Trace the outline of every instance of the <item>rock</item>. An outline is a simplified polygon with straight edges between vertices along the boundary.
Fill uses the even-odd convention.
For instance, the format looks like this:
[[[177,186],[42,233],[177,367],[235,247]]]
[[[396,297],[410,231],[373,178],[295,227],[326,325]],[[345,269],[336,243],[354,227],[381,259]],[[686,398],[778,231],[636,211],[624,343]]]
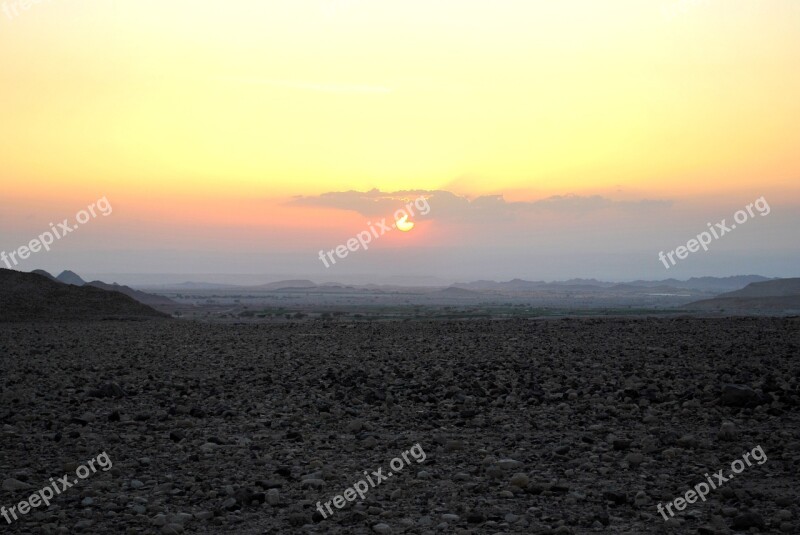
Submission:
[[[392,530],[390,526],[384,523],[380,523],[373,526],[373,531],[380,534],[388,534],[392,532]]]
[[[181,524],[167,524],[161,528],[161,533],[165,535],[176,535],[184,532],[184,528]]]
[[[726,406],[737,407],[754,407],[760,404],[761,400],[760,396],[752,389],[744,385],[731,384],[727,384],[723,386],[719,400],[719,404]]]
[[[89,391],[87,395],[90,397],[99,398],[121,398],[126,396],[125,391],[116,383],[110,382],[104,384],[98,388]]]
[[[74,524],[73,529],[77,531],[89,530],[94,525],[94,521],[89,519],[81,520]]]
[[[184,525],[195,517],[191,514],[187,513],[177,513],[169,516],[170,523]]]
[[[278,489],[272,488],[267,491],[266,499],[268,504],[274,506],[279,504],[280,498],[280,494]]]
[[[765,523],[760,514],[749,512],[735,516],[732,523],[732,528],[736,530],[747,530],[751,528],[757,528],[762,529],[765,527]]]
[[[717,435],[720,440],[727,441],[733,441],[738,437],[738,433],[734,424],[727,421],[722,423]]]
[[[483,523],[486,519],[485,515],[476,511],[472,511],[468,514],[466,519],[468,523],[475,524]]]
[[[509,482],[510,485],[516,487],[523,488],[527,487],[530,481],[528,475],[524,473],[515,473],[511,478]]]
[[[309,488],[320,489],[325,486],[325,481],[321,479],[307,479],[302,481],[301,486],[303,488]]]
[[[613,439],[613,446],[614,450],[620,451],[629,449],[631,445],[631,441],[627,439]]]
[[[627,497],[625,492],[619,491],[614,490],[604,491],[603,496],[605,500],[612,502],[616,505],[624,505],[627,501]]]
[[[463,440],[449,440],[445,445],[445,452],[451,452],[460,451],[465,449],[465,444]]]
[[[631,452],[625,456],[625,461],[633,467],[640,465],[644,461],[644,457],[641,453],[637,452]]]
[[[12,492],[23,490],[28,490],[33,489],[33,486],[29,484],[12,478],[8,478],[3,481],[2,486],[2,490]]]

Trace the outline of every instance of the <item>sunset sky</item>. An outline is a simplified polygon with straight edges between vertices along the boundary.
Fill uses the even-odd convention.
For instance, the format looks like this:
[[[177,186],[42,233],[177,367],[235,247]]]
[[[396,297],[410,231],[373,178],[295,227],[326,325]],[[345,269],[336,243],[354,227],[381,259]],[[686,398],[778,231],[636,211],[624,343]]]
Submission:
[[[610,280],[756,273],[769,276],[800,276],[800,3],[795,0],[400,0],[106,1],[46,0],[23,9],[17,0],[0,0],[0,250],[12,251],[104,196],[114,208],[15,267],[133,275],[150,273],[303,275],[322,281],[364,276],[431,275],[448,279],[595,277]],[[316,254],[336,247],[420,194],[429,197],[431,210],[409,233],[392,232],[326,270]],[[671,250],[763,195],[772,209],[667,271],[657,259],[659,251]]]

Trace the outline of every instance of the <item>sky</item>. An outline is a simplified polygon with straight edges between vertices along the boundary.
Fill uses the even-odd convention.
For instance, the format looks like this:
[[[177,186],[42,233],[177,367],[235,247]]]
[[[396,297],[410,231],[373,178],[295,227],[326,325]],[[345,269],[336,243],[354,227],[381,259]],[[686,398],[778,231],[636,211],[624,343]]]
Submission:
[[[104,273],[125,283],[148,274],[247,274],[372,282],[394,277],[437,277],[448,280],[503,279],[556,280],[577,277],[616,280],[746,274],[800,277],[800,68],[800,3],[795,0],[264,0],[194,1],[0,0],[0,252],[13,253],[66,219],[77,229],[10,265],[15,269]],[[419,198],[430,204],[429,212],[410,215],[411,231],[392,230],[342,257],[327,254]],[[709,245],[666,267],[658,257],[677,248],[750,204],[753,215]],[[101,199],[114,210],[75,224],[76,214]],[[769,213],[753,210],[757,198]]]

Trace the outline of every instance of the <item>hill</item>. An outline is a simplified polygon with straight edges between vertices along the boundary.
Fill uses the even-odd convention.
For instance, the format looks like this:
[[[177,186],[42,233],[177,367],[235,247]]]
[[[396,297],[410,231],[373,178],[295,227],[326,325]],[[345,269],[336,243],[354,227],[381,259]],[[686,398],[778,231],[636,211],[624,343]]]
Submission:
[[[742,289],[722,294],[712,299],[698,301],[688,304],[684,308],[699,310],[733,312],[773,313],[778,312],[795,314],[800,310],[800,278],[791,278],[787,279],[777,279],[752,283]]]
[[[69,270],[65,270],[55,278],[58,281],[69,285],[82,286],[86,284],[86,282],[82,278],[75,273]]]
[[[0,322],[83,320],[149,318],[169,318],[169,316],[153,309],[123,294],[89,286],[76,286],[55,282],[40,274],[28,273],[5,269],[0,269]]]
[[[108,291],[113,291],[121,293],[130,297],[141,303],[151,306],[162,305],[173,305],[177,303],[165,296],[148,293],[133,289],[129,287],[115,283],[110,284],[97,280],[85,284]]]

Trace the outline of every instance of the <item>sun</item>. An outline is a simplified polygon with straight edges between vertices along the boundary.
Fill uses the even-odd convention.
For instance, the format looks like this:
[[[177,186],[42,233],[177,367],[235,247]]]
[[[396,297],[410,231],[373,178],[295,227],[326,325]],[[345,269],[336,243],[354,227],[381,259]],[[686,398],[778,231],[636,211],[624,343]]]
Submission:
[[[396,228],[403,232],[407,232],[414,228],[415,224],[408,221],[408,215],[405,215],[400,218],[396,220],[396,225],[395,223]]]

